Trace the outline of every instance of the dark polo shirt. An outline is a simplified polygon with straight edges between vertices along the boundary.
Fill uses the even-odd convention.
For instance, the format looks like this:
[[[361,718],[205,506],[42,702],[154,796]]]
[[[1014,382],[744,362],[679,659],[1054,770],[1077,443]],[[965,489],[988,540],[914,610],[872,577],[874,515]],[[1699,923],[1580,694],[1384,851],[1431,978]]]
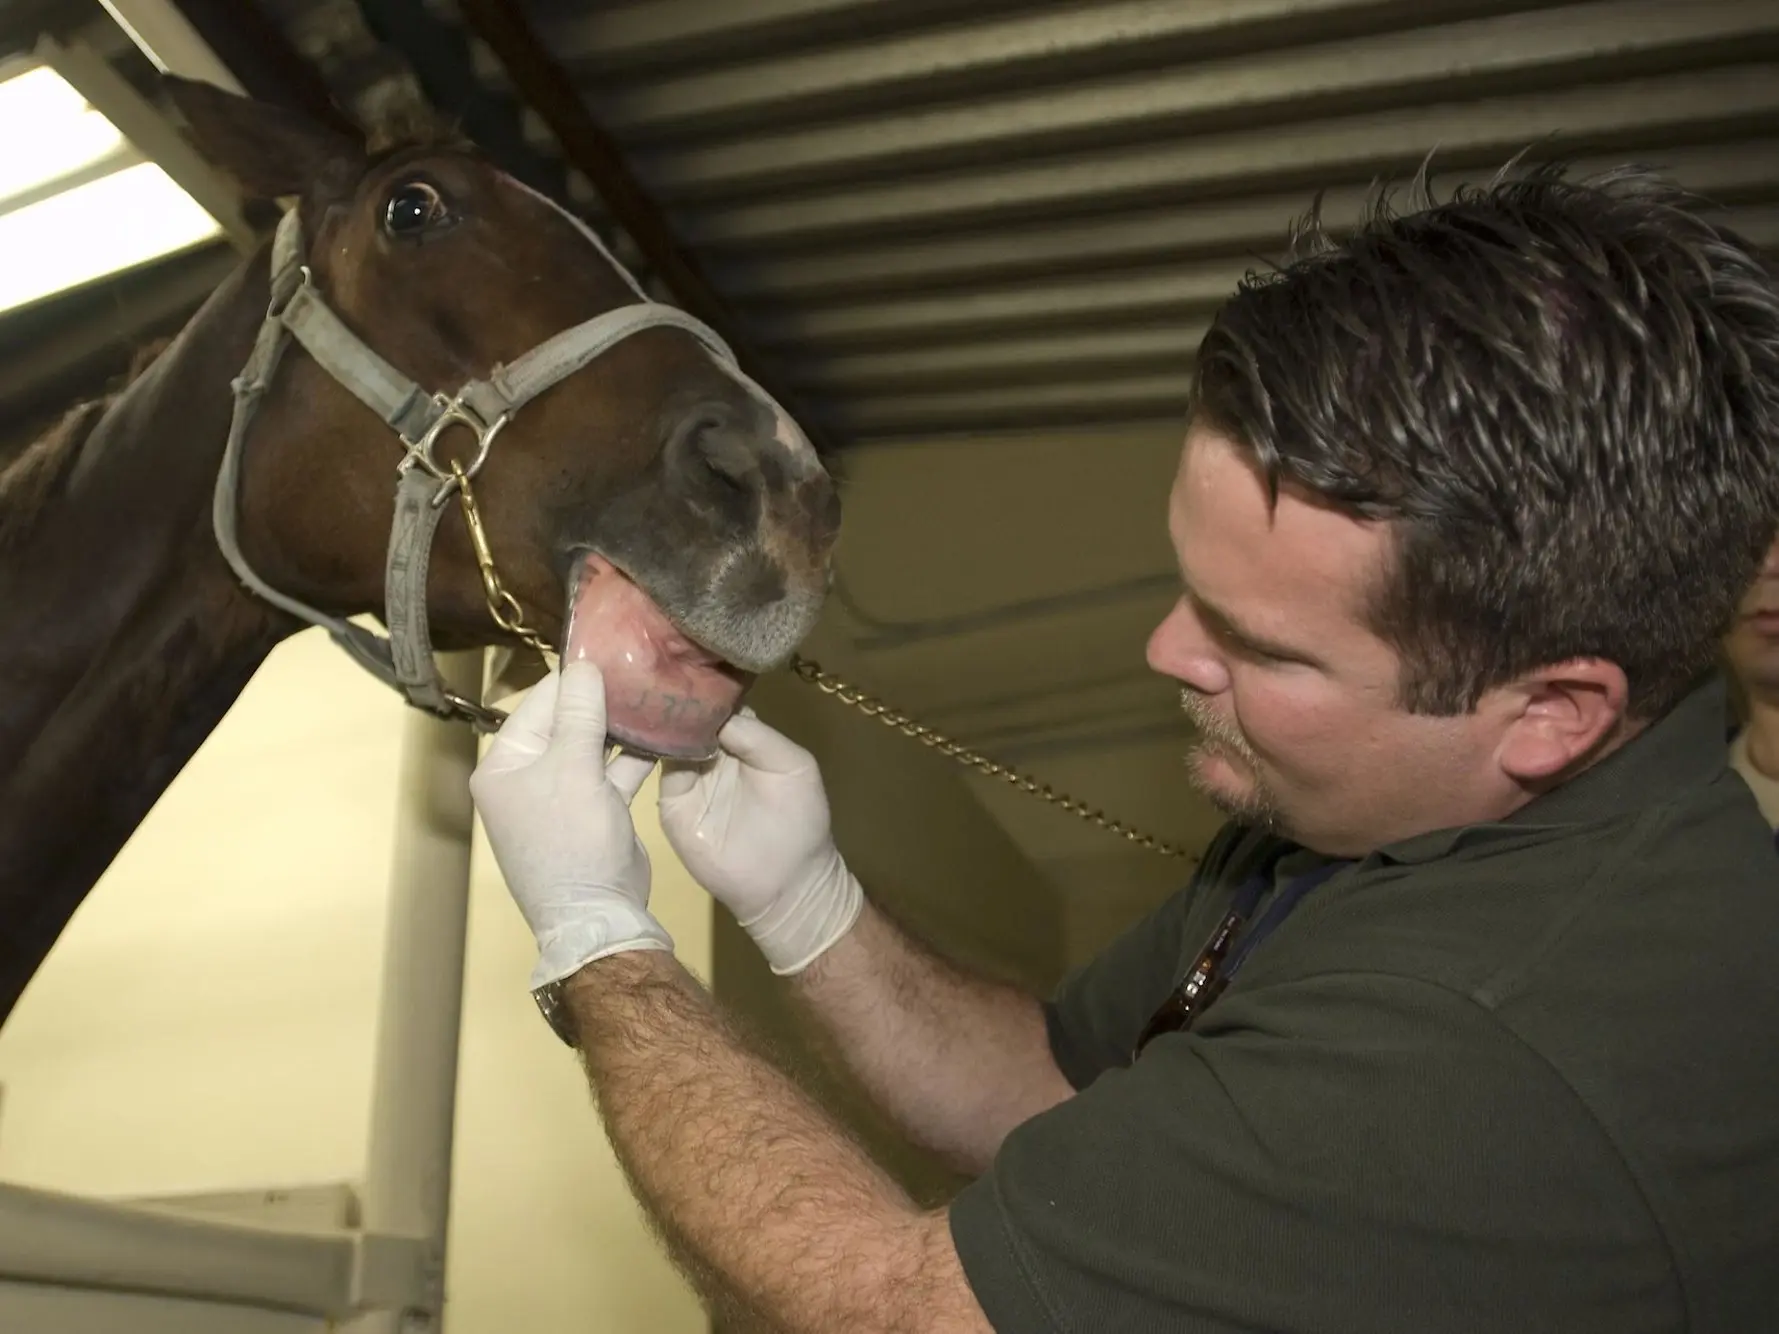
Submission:
[[[1137,1034],[1226,911],[1238,883],[1282,847],[1274,838],[1232,827],[1217,837],[1193,882],[1064,983],[1048,1010],[1053,1053],[1079,1094],[1012,1132],[989,1171],[955,1199],[950,1224],[968,1278],[997,1331],[1276,1331],[1283,1334],[1758,1334],[1779,1330],[1779,858],[1749,790],[1725,764],[1722,684],[1714,679],[1625,748],[1504,821],[1419,836],[1348,865],[1314,889],[1256,950],[1192,1032],[1159,1037],[1132,1063]]]

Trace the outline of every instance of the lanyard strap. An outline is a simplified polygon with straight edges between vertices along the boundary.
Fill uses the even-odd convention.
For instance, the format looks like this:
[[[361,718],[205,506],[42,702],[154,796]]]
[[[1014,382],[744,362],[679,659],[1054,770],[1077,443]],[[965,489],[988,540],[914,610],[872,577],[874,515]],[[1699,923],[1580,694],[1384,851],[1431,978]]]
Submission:
[[[1228,912],[1178,985],[1160,1005],[1139,1035],[1131,1057],[1134,1061],[1152,1039],[1166,1032],[1179,1032],[1190,1028],[1199,1014],[1219,996],[1250,953],[1273,931],[1309,892],[1351,862],[1333,860],[1290,880],[1279,892],[1265,914],[1237,941],[1233,935],[1250,919],[1272,881],[1280,858],[1275,857],[1240,887]]]
[[[1349,863],[1344,860],[1325,863],[1289,880],[1280,890],[1265,914],[1237,942],[1226,959],[1222,972],[1225,981],[1232,979],[1253,949],[1280,924],[1307,894]],[[1239,912],[1245,921],[1251,916],[1273,875],[1273,867],[1269,867],[1246,882],[1239,894],[1233,911]]]

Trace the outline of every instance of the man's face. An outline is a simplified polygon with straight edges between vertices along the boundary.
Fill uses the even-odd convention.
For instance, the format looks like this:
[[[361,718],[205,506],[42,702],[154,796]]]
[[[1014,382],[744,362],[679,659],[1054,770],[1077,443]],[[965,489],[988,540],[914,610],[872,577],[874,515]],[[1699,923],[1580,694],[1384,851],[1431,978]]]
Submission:
[[[1355,520],[1286,490],[1270,508],[1262,476],[1241,451],[1213,432],[1196,426],[1189,435],[1170,499],[1169,526],[1183,581],[1183,597],[1149,639],[1148,661],[1155,670],[1182,682],[1182,704],[1201,736],[1189,759],[1194,782],[1211,800],[1237,819],[1269,824],[1288,837],[1327,854],[1351,856],[1429,830],[1499,817],[1526,799],[1525,791],[1500,768],[1498,751],[1512,723],[1513,703],[1494,697],[1466,716],[1439,717],[1411,714],[1398,705],[1399,659],[1365,624],[1366,599],[1386,565],[1389,538],[1383,525]]]
[[[1732,628],[1725,639],[1725,648],[1733,671],[1751,696],[1764,702],[1779,703],[1779,539],[1768,550],[1761,572],[1741,599]]]

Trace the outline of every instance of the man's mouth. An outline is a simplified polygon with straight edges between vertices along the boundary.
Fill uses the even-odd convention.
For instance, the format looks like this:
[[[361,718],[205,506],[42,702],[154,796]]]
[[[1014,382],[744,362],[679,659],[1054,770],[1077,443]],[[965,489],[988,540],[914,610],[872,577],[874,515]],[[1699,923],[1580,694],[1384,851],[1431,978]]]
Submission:
[[[697,761],[715,756],[717,733],[733,714],[755,676],[729,664],[688,637],[643,589],[602,555],[587,552],[575,564],[561,651],[563,664],[588,658],[600,667],[605,681],[608,738],[630,750],[661,758]]]
[[[1779,638],[1779,608],[1763,607],[1741,613],[1740,620],[1761,636],[1769,638]]]

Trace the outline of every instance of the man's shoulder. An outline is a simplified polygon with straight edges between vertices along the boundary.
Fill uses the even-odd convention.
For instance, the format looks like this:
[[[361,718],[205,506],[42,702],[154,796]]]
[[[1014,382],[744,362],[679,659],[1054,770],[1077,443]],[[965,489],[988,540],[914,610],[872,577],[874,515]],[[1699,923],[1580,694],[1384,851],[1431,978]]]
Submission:
[[[1474,1001],[1423,981],[1346,971],[1262,986],[1233,985],[1189,1032],[1161,1035],[1135,1061],[1011,1132],[987,1178],[954,1204],[953,1229],[966,1270],[1001,1329],[1033,1327],[1047,1300],[1073,1323],[1163,1328],[1185,1319],[1180,1306],[1222,1313],[1217,1327],[1360,1328],[1388,1322],[1391,1307],[1492,1309],[1490,1289],[1564,1315],[1602,1312],[1563,1328],[1621,1328],[1635,1301],[1660,1300],[1669,1282],[1667,1248],[1614,1147],[1547,1065]],[[1384,1297],[1346,1257],[1362,1252],[1392,1255],[1392,1284]],[[1612,1245],[1582,1261],[1549,1245],[1549,1235],[1610,1236]],[[1257,1320],[1257,1294],[1275,1305]],[[1474,1291],[1452,1289],[1455,1274]]]
[[[1297,1237],[1306,1325],[1342,1278],[1315,1274],[1316,1258],[1369,1228],[1438,1294],[1480,1235],[1494,1238],[1495,1274],[1611,1326],[1674,1280],[1673,1253],[1682,1254],[1685,1284],[1721,1293],[1724,1309],[1752,1310],[1773,1291],[1760,1244],[1718,1222],[1737,1199],[1779,1200],[1779,1163],[1770,1128],[1779,1121],[1779,1070],[1761,1036],[1779,1030],[1779,873],[1768,841],[1732,788],[1716,781],[1614,820],[1488,830],[1411,864],[1366,857],[1315,889],[1256,950],[1191,1032],[1161,1036],[1129,1063],[1130,1034],[1149,1012],[1134,1001],[1094,1053],[1118,1072],[1011,1136],[979,1213],[992,1195],[999,1217],[961,1219],[965,1264],[994,1297],[1028,1284],[1035,1237],[1063,1238],[1099,1256],[1106,1235],[1138,1255],[1146,1238],[1164,1237],[1167,1255],[1210,1253],[1233,1238],[1265,1236],[1273,1250],[1307,1219],[1328,1219],[1328,1232]],[[1227,825],[1206,849],[1187,920],[1170,919],[1172,937],[1196,945],[1221,896],[1293,844],[1262,830]],[[1279,1163],[1296,1161],[1298,1183],[1352,1167],[1313,1210],[1278,1203]],[[1551,1228],[1618,1239],[1611,1262],[1578,1267],[1546,1244]],[[1020,1262],[1002,1280],[982,1238],[1001,1235]],[[1067,1286],[1068,1254],[1039,1257],[1046,1291]],[[1158,1297],[1130,1322],[1164,1323],[1171,1309]],[[1388,1146],[1389,1172],[1352,1144]],[[1130,1283],[1159,1271],[1133,1262]],[[1169,1213],[1181,1199],[1214,1204]]]
[[[1568,976],[1623,968],[1636,977],[1710,969],[1710,950],[1674,956],[1672,944],[1721,930],[1737,913],[1760,930],[1749,948],[1779,953],[1779,873],[1769,832],[1728,767],[1717,778],[1677,799],[1608,818],[1568,824],[1496,824],[1453,831],[1407,857],[1376,855],[1356,861],[1311,896],[1278,933],[1278,947],[1255,954],[1254,969],[1268,952],[1294,973],[1363,968],[1421,978],[1495,1005],[1552,971]],[[1276,852],[1282,844],[1249,834],[1227,849],[1229,874]]]
[[[1779,1118],[1779,1071],[1750,1034],[1779,1031],[1779,868],[1769,837],[1726,772],[1723,780],[1632,816],[1564,831],[1539,830],[1465,848],[1421,866],[1361,866],[1329,885],[1325,901],[1310,900],[1247,965],[1239,982],[1260,1005],[1302,1003],[1299,982],[1341,976],[1400,1002],[1444,993],[1473,1007],[1564,1084],[1649,1181],[1672,1172],[1655,1143],[1675,1126],[1710,1123],[1727,1106],[1764,1118]],[[1404,1008],[1382,1003],[1352,1007],[1353,1039],[1362,1045]],[[1751,1127],[1738,1125],[1725,1132],[1759,1138]],[[1401,990],[1403,980],[1432,990]]]

